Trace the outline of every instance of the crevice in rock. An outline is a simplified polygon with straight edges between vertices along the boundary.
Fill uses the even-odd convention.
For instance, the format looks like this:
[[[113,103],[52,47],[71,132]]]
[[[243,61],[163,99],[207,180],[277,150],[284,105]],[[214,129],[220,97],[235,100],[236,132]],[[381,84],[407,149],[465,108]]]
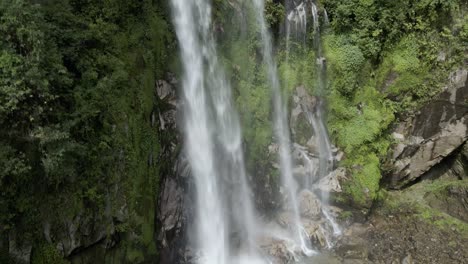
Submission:
[[[461,154],[462,150],[468,142],[465,142],[437,164],[432,167],[421,176],[412,181],[409,182],[399,188],[394,188],[397,189],[402,190],[406,189],[423,181],[430,180],[435,180],[451,172],[453,174],[458,174],[455,172],[453,172],[453,167],[456,160],[460,158],[466,160],[466,158]],[[453,175],[451,176],[457,176]]]

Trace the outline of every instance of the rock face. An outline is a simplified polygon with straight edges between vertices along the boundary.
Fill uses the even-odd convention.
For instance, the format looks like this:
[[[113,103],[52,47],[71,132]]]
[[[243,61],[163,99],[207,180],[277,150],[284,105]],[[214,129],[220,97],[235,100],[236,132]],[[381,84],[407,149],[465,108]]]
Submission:
[[[453,185],[449,185],[437,191],[429,193],[424,197],[430,206],[446,213],[452,216],[468,223],[468,184],[455,184]]]
[[[161,183],[156,215],[156,226],[159,227],[157,239],[157,243],[159,255],[159,263],[163,264],[182,263],[186,263],[186,244],[188,240],[186,236],[187,220],[193,218],[193,213],[189,211],[187,204],[190,199],[188,195],[190,169],[187,161],[183,153],[179,153],[179,149],[180,139],[177,128],[178,110],[179,105],[176,94],[175,86],[177,83],[173,77],[171,83],[161,80],[157,82],[157,92],[160,102],[162,111],[158,112],[159,118],[159,125],[160,133],[167,135],[168,140],[162,143],[162,153],[160,159],[168,166],[164,166],[161,171]]]
[[[144,191],[139,189],[137,198],[131,196],[125,188],[118,182],[109,185],[104,196],[104,208],[88,208],[84,206],[65,212],[43,212],[42,229],[37,231],[42,233],[45,241],[60,255],[66,257],[73,263],[107,263],[111,258],[113,262],[124,262],[129,261],[124,244],[138,244],[144,234],[152,251],[142,249],[141,255],[137,261],[141,261],[145,258],[154,258],[156,250],[154,240],[159,248],[158,252],[161,259],[158,263],[182,263],[178,248],[184,248],[186,215],[185,209],[187,180],[189,171],[183,156],[179,155],[180,150],[177,146],[180,142],[177,130],[178,103],[175,86],[177,82],[171,75],[165,80],[156,80],[154,92],[154,103],[158,106],[145,121],[150,122],[150,126],[159,137],[161,150],[158,157],[153,157],[153,152],[142,154],[147,156],[147,167],[159,167],[159,175],[150,175],[155,178],[159,176],[160,180],[159,193],[154,185]],[[30,241],[24,241],[19,232],[13,230],[8,233],[7,239],[1,238],[0,249],[7,248],[10,256],[21,263],[29,263],[38,251],[38,247]],[[131,211],[129,204],[135,202],[147,207],[148,214],[134,215],[142,212]],[[137,179],[132,176],[132,180],[142,185],[147,184],[153,179]],[[138,227],[129,231],[125,230],[127,226],[134,224],[135,218],[139,218]],[[126,155],[119,149],[118,155],[123,159]]]
[[[157,226],[160,227],[157,238],[159,249],[160,258],[158,263],[184,263],[185,257],[185,249],[187,240],[186,236],[187,220],[190,216],[186,206],[187,196],[185,191],[188,174],[188,162],[181,156],[174,167],[173,174],[169,174],[163,181],[162,190],[160,194],[157,215]]]
[[[468,89],[467,70],[462,69],[453,73],[450,78],[450,83],[442,94],[437,98],[421,108],[414,117],[409,118],[398,126],[393,134],[396,144],[392,152],[392,172],[389,180],[391,188],[400,188],[412,182],[420,177],[460,147],[467,140],[468,134]]]
[[[47,242],[54,244],[59,251],[65,256],[70,256],[81,250],[91,247],[98,244],[102,247],[108,249],[114,246],[118,241],[116,234],[116,230],[115,226],[120,222],[124,222],[128,216],[125,205],[120,212],[123,217],[119,219],[119,216],[111,216],[108,211],[104,216],[97,213],[93,214],[88,214],[83,210],[78,214],[68,218],[64,217],[61,223],[46,221],[43,225],[43,232]]]
[[[312,219],[316,219],[320,218],[321,214],[321,205],[320,201],[316,195],[310,191],[306,190],[303,190],[299,195],[299,206],[300,214],[304,217],[306,217]]]
[[[318,98],[309,95],[306,90],[304,86],[300,86],[295,89],[293,97],[293,102],[290,120],[290,126],[292,131],[292,135],[296,143],[306,146],[311,153],[318,155],[318,147],[315,139],[315,135],[307,116],[309,112],[314,112],[317,106],[318,102]]]

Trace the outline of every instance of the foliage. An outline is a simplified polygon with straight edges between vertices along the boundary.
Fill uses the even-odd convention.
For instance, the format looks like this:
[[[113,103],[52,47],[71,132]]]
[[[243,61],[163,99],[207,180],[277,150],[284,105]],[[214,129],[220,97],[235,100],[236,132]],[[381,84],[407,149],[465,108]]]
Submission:
[[[358,205],[365,207],[369,205],[369,201],[371,201],[377,198],[377,193],[380,187],[379,184],[381,176],[380,175],[379,159],[374,153],[370,152],[369,154],[360,153],[357,158],[353,158],[347,161],[348,163],[352,163],[351,170],[352,175],[353,173],[353,180],[344,187],[346,193],[348,193],[353,198],[353,202]]]
[[[62,256],[59,253],[52,245],[48,244],[43,244],[36,248],[33,253],[31,257],[31,263],[34,264],[65,264],[69,263],[68,261],[64,260]]]
[[[352,94],[359,85],[360,77],[365,61],[364,56],[361,50],[358,46],[350,44],[350,43],[346,36],[327,35],[324,40],[324,46],[325,52],[329,61],[329,74],[332,87],[342,94],[348,96],[352,95]]]
[[[38,241],[42,239],[41,224],[46,219],[57,226],[66,217],[73,217],[79,213],[91,213],[99,218],[103,216],[106,199],[114,206],[111,211],[118,210],[125,203],[128,207],[132,229],[136,232],[146,224],[154,227],[154,212],[148,212],[147,208],[153,206],[156,201],[158,177],[158,169],[154,160],[148,163],[149,157],[157,157],[159,149],[158,134],[151,126],[150,117],[159,107],[154,97],[154,83],[168,68],[170,54],[174,48],[172,33],[161,3],[152,1],[129,2],[121,0],[103,1],[91,1],[71,0],[66,2],[53,0],[44,1],[8,0],[0,3],[0,113],[0,188],[0,236],[12,230],[21,231],[24,239]],[[149,248],[153,242],[146,238],[155,231],[147,227],[144,232],[145,238],[141,243],[130,247]],[[118,193],[113,187],[119,183]],[[155,250],[151,250],[148,254],[155,255]]]
[[[310,63],[316,60],[316,53],[312,50],[299,47],[293,47],[289,52],[289,54],[286,54],[286,51],[279,53],[279,74],[282,81],[287,91],[290,95],[294,88],[298,86],[303,85],[308,88],[314,93],[318,93],[317,81],[317,68],[315,63]]]
[[[402,212],[409,217],[424,221],[426,224],[443,231],[454,231],[465,237],[468,235],[468,224],[465,222],[438,209],[431,206],[430,201],[431,200],[426,198],[431,194],[441,195],[437,200],[443,200],[448,198],[447,188],[456,186],[466,188],[468,183],[467,180],[457,180],[437,179],[433,181],[428,180],[412,186],[405,190],[394,192],[386,192],[385,196],[381,198],[379,202],[381,203],[383,212],[386,214],[401,214]]]
[[[466,56],[466,44],[463,48],[465,18],[459,10],[467,8],[458,1],[440,1],[436,0],[418,1],[399,0],[395,1],[371,0],[324,0],[323,3],[329,14],[331,22],[331,28],[323,38],[324,51],[328,61],[329,92],[328,97],[330,113],[328,122],[331,136],[339,147],[345,151],[347,159],[343,163],[353,175],[352,179],[345,188],[348,198],[357,204],[368,207],[377,196],[381,176],[380,165],[385,159],[391,142],[388,137],[387,130],[395,119],[413,110],[439,93],[447,78],[449,71],[461,64]]]
[[[378,60],[382,51],[385,47],[397,42],[404,35],[410,32],[426,32],[431,28],[438,28],[442,25],[447,24],[451,18],[451,13],[459,9],[459,1],[455,0],[446,1],[438,0],[411,1],[409,0],[388,1],[382,0],[325,0],[323,1],[332,19],[332,26],[335,32],[348,34],[353,42],[359,46],[367,58]]]
[[[285,9],[283,5],[273,0],[266,0],[265,3],[265,17],[267,24],[271,26],[273,28],[277,28],[284,21],[285,17]]]

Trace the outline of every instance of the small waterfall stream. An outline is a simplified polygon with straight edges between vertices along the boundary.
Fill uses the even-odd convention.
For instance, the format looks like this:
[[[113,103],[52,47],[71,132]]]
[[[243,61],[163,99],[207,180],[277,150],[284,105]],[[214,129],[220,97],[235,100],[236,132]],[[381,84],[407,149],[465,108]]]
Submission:
[[[311,14],[313,25],[313,46],[316,58],[317,79],[316,81],[318,89],[314,92],[323,99],[318,99],[318,105],[312,109],[305,108],[307,119],[312,129],[316,135],[316,140],[319,151],[319,163],[315,175],[310,175],[311,179],[306,180],[307,188],[314,189],[314,187],[309,185],[315,180],[324,178],[331,173],[334,168],[334,159],[332,151],[332,146],[329,139],[328,132],[325,125],[325,109],[324,100],[327,83],[326,72],[326,60],[323,56],[321,41],[320,22],[319,11],[316,3],[312,0],[306,0],[295,6],[293,3],[292,9],[288,14],[286,22],[286,45],[287,53],[289,53],[290,41],[290,33],[291,24],[296,24],[299,16],[299,7],[302,9],[306,4],[310,5]],[[325,217],[332,228],[334,236],[339,236],[342,232],[331,213],[325,207],[322,210]],[[328,192],[321,192],[321,197],[322,203],[326,206],[330,204]],[[323,9],[323,17],[324,27],[328,26],[329,20],[327,12]],[[295,34],[303,35],[307,35],[307,28],[301,29],[301,32]],[[310,160],[305,159],[308,165],[306,166],[311,166]]]
[[[300,217],[298,200],[297,197],[298,187],[293,177],[292,169],[293,167],[291,153],[291,145],[287,114],[288,115],[287,106],[282,96],[280,83],[277,71],[277,66],[273,56],[272,40],[265,21],[264,12],[264,0],[254,0],[255,9],[258,23],[260,27],[260,31],[263,45],[262,50],[264,61],[267,67],[268,76],[273,94],[274,117],[274,121],[276,140],[278,141],[280,150],[280,161],[282,184],[287,193],[287,200],[291,209],[292,209],[294,226],[294,236],[297,243],[299,243],[303,253],[309,256],[315,253],[310,244],[310,241],[307,234],[304,230]]]

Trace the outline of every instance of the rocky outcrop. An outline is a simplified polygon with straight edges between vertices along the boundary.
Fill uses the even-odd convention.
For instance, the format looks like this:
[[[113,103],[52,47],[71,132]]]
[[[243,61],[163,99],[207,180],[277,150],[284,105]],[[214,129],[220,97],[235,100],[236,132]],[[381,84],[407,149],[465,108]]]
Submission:
[[[449,184],[443,187],[438,190],[428,193],[424,197],[428,204],[428,205],[445,213],[468,223],[468,182],[460,182],[455,181],[453,184]]]
[[[316,141],[315,137],[316,137],[315,133],[310,123],[308,114],[315,112],[316,108],[318,105],[318,98],[309,95],[304,86],[300,86],[296,88],[292,98],[293,100],[292,108],[290,120],[290,125],[293,137],[295,142],[301,145],[307,146],[308,150],[315,155],[318,155],[319,151]]]
[[[187,239],[186,235],[187,221],[191,217],[191,213],[188,211],[189,207],[187,206],[188,198],[186,193],[188,177],[188,163],[182,155],[176,163],[172,174],[167,175],[162,184],[157,211],[157,226],[159,227],[157,239],[159,250],[159,263],[163,264],[168,263],[185,263],[186,259],[186,247]]]
[[[450,83],[442,93],[435,99],[424,106],[417,112],[415,116],[409,118],[399,125],[393,134],[396,143],[393,149],[391,158],[392,170],[388,180],[391,188],[400,188],[414,181],[419,178],[461,146],[468,139],[468,89],[467,70],[462,69],[453,73],[450,78]]]
[[[157,93],[160,100],[160,111],[158,114],[160,135],[167,135],[164,142],[161,142],[162,150],[160,160],[166,164],[161,168],[161,183],[156,215],[157,237],[157,243],[159,255],[159,259],[158,263],[164,264],[181,263],[186,263],[187,259],[186,252],[187,234],[186,230],[187,226],[187,220],[193,218],[193,213],[187,203],[191,200],[188,196],[190,168],[188,162],[180,148],[180,138],[177,125],[178,124],[179,104],[176,91],[177,82],[174,78],[169,76],[169,81],[161,80],[157,81]]]
[[[43,223],[43,230],[44,236],[47,242],[55,245],[58,251],[65,256],[70,256],[90,247],[98,244],[104,248],[109,249],[113,247],[118,241],[118,237],[116,237],[116,225],[125,221],[128,217],[126,209],[124,204],[120,213],[121,218],[118,215],[112,216],[108,210],[103,216],[98,211],[92,214],[82,209],[80,213],[68,218],[62,215],[62,221],[59,222],[51,220]]]

